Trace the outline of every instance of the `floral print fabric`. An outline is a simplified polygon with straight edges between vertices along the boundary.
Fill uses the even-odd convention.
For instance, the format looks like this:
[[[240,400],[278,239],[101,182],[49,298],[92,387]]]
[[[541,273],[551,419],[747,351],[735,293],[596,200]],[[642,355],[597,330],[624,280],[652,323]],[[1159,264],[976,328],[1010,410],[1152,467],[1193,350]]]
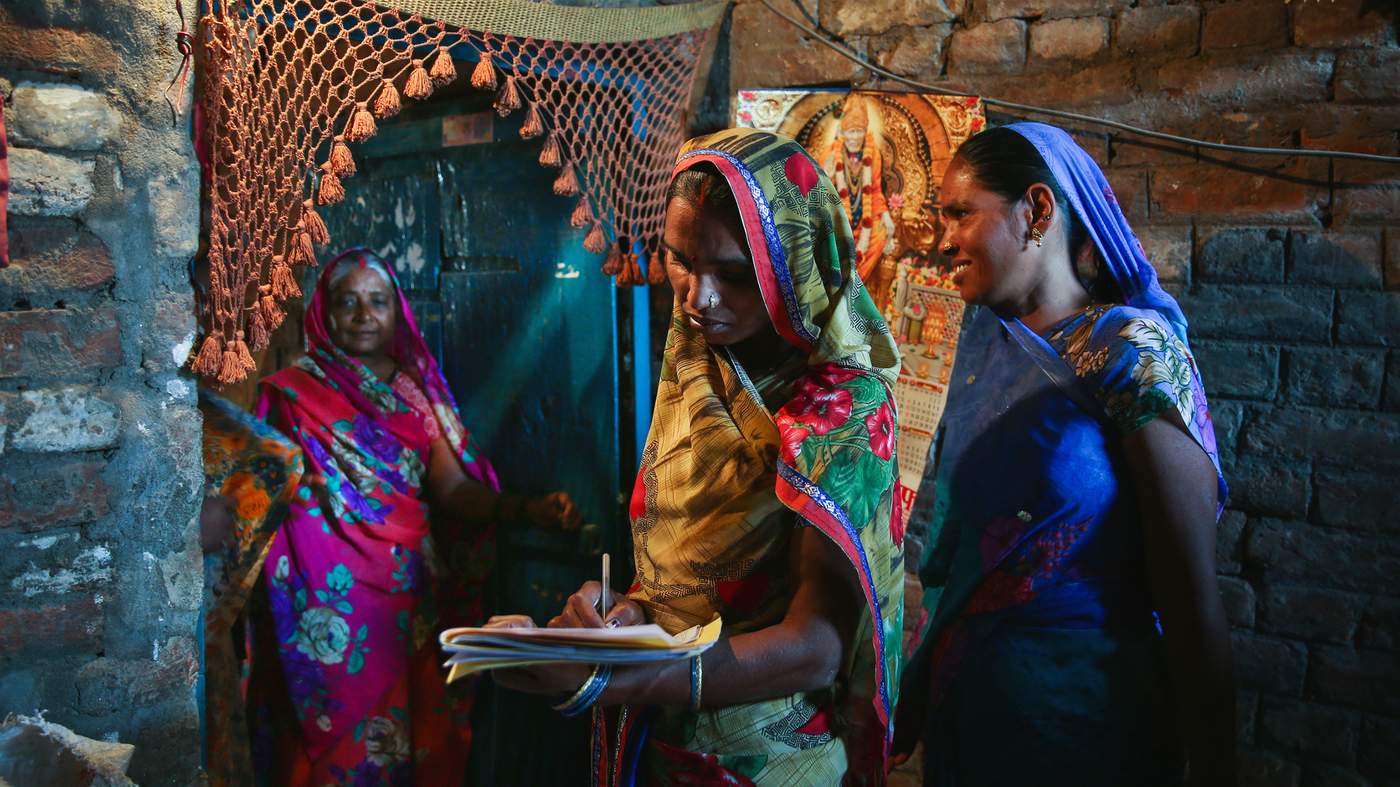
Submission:
[[[445,687],[433,632],[450,625],[475,625],[482,619],[482,586],[489,569],[493,527],[470,530],[445,517],[432,518],[424,495],[434,430],[448,444],[468,476],[494,489],[495,474],[472,446],[436,364],[419,336],[407,300],[399,290],[399,319],[393,352],[402,380],[388,384],[329,342],[324,319],[327,282],[336,265],[362,263],[368,252],[354,249],[324,269],[307,311],[308,356],[262,382],[259,411],[302,446],[308,468],[264,569],[267,611],[255,632],[257,655],[251,692],[257,699],[255,753],[261,755],[260,770],[274,784],[400,785],[450,783],[461,779],[469,746],[469,686]]]
[[[603,780],[624,783],[635,766],[625,754],[641,753],[643,776],[658,784],[882,783],[889,725],[897,698],[903,594],[901,533],[897,525],[893,382],[899,361],[892,338],[857,274],[854,241],[835,190],[804,150],[790,140],[754,130],[731,130],[690,141],[678,159],[676,172],[709,161],[723,174],[736,196],[764,303],[774,327],[792,348],[793,360],[754,378],[725,350],[710,347],[684,320],[676,304],[652,422],[630,508],[638,580],[631,594],[658,624],[673,632],[721,614],[728,633],[756,630],[781,620],[792,589],[787,556],[794,525],[815,527],[844,552],[865,594],[867,610],[834,690],[695,712],[675,707],[632,714],[615,744],[595,729]],[[639,715],[650,719],[645,748],[635,743]]]

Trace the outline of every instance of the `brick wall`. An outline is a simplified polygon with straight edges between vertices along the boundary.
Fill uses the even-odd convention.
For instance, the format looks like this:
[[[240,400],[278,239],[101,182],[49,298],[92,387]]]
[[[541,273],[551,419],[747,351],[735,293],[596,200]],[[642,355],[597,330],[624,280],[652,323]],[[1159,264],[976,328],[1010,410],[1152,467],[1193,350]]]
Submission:
[[[203,575],[195,521],[201,491],[200,430],[193,381],[179,371],[196,330],[185,264],[198,238],[198,182],[187,128],[175,129],[161,93],[176,66],[173,4],[151,0],[81,3],[25,0],[0,6],[0,94],[8,98],[5,114],[11,165],[10,235],[13,265],[0,271],[0,713],[39,711],[85,735],[135,743],[131,776],[142,784],[190,784],[198,766],[195,629]]]
[[[1243,785],[1376,785],[1400,782],[1400,586],[1400,495],[1400,173],[1400,166],[1338,161],[1330,174],[1326,160],[1200,153],[1065,123],[1099,161],[1168,287],[1181,297],[1212,404],[1233,498],[1218,531],[1221,589],[1235,631]],[[1074,0],[808,0],[824,28],[886,68],[923,81],[1009,100],[1079,111],[1212,140],[1259,145],[1330,147],[1400,154],[1400,64],[1394,4],[1361,0],[1201,2]],[[739,87],[850,84],[894,88],[798,33],[754,0],[739,0],[720,48],[730,60],[709,73],[728,76],[728,96]]]

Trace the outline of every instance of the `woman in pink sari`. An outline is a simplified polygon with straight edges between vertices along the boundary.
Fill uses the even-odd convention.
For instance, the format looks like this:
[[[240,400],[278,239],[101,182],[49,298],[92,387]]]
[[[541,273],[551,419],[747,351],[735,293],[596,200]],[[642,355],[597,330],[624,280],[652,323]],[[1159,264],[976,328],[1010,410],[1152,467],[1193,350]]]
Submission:
[[[259,778],[276,785],[452,784],[461,781],[469,747],[470,690],[445,687],[434,636],[442,627],[475,624],[483,618],[482,590],[491,567],[496,523],[518,521],[572,528],[579,518],[566,492],[530,499],[501,494],[495,471],[470,440],[439,367],[428,350],[391,268],[365,248],[343,252],[323,269],[305,315],[307,355],[261,383],[258,413],[303,448],[307,472],[269,553],[265,569],[266,611],[256,619],[250,713]]]

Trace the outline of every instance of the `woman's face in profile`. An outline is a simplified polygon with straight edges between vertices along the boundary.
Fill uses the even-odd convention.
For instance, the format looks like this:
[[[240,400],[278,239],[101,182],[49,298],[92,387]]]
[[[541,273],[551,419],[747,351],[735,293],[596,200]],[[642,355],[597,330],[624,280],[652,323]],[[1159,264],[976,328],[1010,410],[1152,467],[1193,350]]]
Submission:
[[[753,267],[737,229],[678,197],[668,204],[663,242],[667,276],[680,301],[682,311],[688,323],[712,345],[733,345],[772,330]]]
[[[387,354],[393,340],[396,326],[396,297],[392,286],[375,269],[357,266],[332,286],[327,311],[331,340],[341,349],[353,357],[362,358],[376,357]]]
[[[953,281],[964,301],[993,307],[1018,301],[1033,285],[1037,273],[1021,253],[1026,247],[1024,229],[1018,234],[1013,211],[1005,199],[980,185],[966,161],[955,157],[946,169],[940,195],[940,218],[945,230],[939,241],[940,252],[948,258],[954,269]]]

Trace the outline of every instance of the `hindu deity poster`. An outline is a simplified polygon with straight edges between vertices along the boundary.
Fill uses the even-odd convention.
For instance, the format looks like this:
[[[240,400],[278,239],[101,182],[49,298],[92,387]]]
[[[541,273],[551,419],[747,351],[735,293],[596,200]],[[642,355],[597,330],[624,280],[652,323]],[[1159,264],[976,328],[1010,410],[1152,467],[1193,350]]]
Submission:
[[[858,271],[898,341],[903,363],[895,391],[899,412],[899,462],[906,517],[910,511],[944,405],[963,315],[963,304],[951,282],[952,269],[935,248],[942,231],[938,208],[942,175],[958,145],[986,125],[980,99],[908,93],[841,91],[741,90],[736,101],[736,125],[768,130],[794,139],[804,146],[828,174],[845,204],[857,243]]]

